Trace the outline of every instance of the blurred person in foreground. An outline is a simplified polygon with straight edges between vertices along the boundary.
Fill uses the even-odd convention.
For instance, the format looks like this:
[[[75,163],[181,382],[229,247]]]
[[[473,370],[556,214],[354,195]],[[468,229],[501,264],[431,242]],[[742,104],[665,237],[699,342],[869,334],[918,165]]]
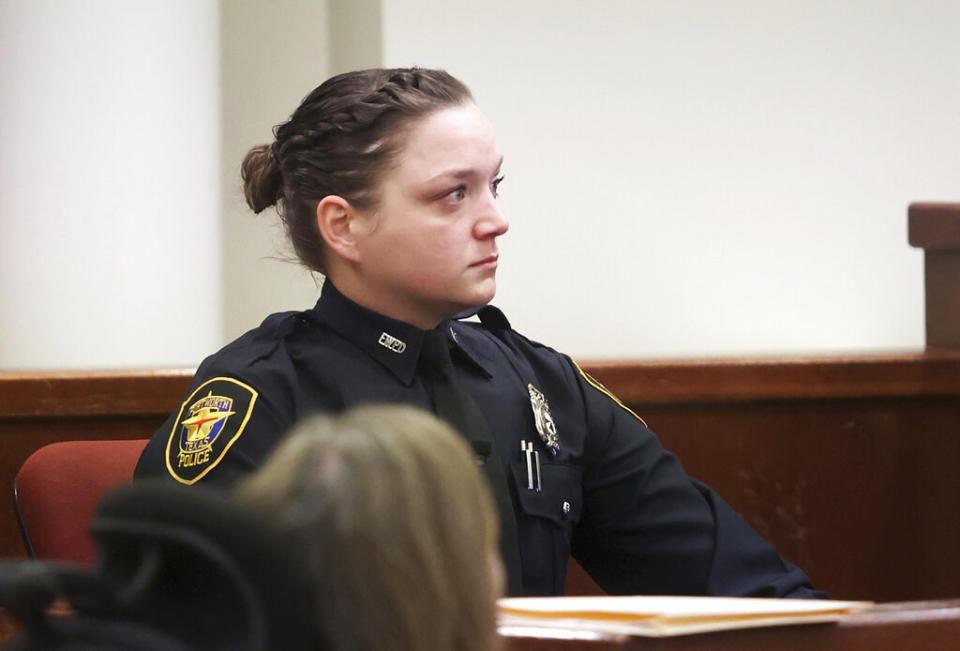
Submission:
[[[335,416],[313,415],[298,423],[259,470],[239,483],[234,493],[241,503],[268,518],[287,542],[291,556],[302,564],[317,590],[317,622],[326,647],[347,651],[354,649],[439,649],[488,650],[496,648],[495,601],[503,593],[504,575],[497,544],[498,532],[491,496],[467,444],[450,427],[427,412],[415,408],[395,405],[358,407]]]

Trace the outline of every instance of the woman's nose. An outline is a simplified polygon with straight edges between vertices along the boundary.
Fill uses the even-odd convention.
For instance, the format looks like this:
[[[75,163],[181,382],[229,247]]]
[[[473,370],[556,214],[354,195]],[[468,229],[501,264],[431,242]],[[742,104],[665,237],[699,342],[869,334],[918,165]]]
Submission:
[[[506,233],[509,227],[509,223],[503,214],[495,197],[490,197],[489,203],[484,206],[484,213],[475,225],[475,234],[478,238],[483,239],[493,237],[497,237]]]

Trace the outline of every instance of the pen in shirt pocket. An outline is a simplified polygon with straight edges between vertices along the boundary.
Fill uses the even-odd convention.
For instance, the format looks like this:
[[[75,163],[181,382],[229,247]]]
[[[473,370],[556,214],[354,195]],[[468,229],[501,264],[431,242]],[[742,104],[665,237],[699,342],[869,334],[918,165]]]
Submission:
[[[533,442],[521,440],[521,450],[525,458],[527,474],[527,490],[539,492],[542,490],[542,478],[539,451],[534,449]]]

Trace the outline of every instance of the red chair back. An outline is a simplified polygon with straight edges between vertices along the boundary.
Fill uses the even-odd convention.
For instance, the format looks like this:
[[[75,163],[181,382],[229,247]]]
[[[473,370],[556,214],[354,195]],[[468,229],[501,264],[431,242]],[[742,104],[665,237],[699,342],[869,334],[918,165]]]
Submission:
[[[32,557],[43,560],[71,561],[89,564],[95,559],[95,548],[89,534],[89,528],[96,506],[108,491],[118,485],[132,480],[133,472],[147,439],[129,440],[95,440],[59,442],[47,445],[34,452],[22,465],[14,482],[14,503],[26,550]]]

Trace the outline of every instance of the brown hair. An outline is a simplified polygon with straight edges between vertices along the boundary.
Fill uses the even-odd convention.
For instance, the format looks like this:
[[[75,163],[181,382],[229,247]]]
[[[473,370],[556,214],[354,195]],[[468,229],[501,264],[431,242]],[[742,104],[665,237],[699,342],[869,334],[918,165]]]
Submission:
[[[325,196],[338,194],[360,210],[368,210],[376,206],[375,188],[380,174],[393,160],[402,144],[397,136],[414,121],[440,109],[470,101],[472,97],[467,87],[445,71],[414,68],[402,69],[371,69],[340,74],[327,80],[306,97],[287,122],[274,127],[274,144],[253,147],[242,162],[241,171],[247,203],[256,214],[276,204],[286,227],[288,235],[301,262],[311,269],[324,273],[324,244],[316,223],[315,206]]]
[[[318,590],[318,625],[331,649],[432,649],[489,650],[496,647],[495,602],[500,587],[497,525],[489,490],[466,443],[451,428],[427,412],[409,407],[393,405],[355,408],[338,416],[316,415],[298,423],[261,469],[237,486],[238,500],[270,518],[288,542],[289,552],[307,568]]]

